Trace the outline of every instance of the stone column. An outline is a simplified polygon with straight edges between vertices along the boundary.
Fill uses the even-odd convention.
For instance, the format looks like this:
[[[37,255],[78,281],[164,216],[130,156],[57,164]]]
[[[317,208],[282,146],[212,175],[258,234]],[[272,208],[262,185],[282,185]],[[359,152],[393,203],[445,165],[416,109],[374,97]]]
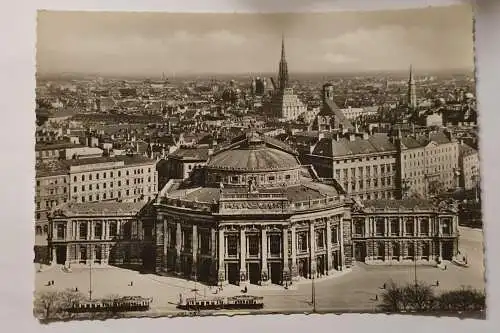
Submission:
[[[267,226],[263,225],[261,231],[261,285],[267,285],[271,282],[269,280],[268,269],[267,257],[268,255],[268,240],[266,227]]]
[[[161,221],[160,219],[159,223],[162,223],[163,233],[163,263],[162,265],[165,271],[167,270],[168,266],[168,250],[169,244],[167,240],[169,236],[168,224],[165,216],[162,216]]]
[[[177,274],[181,274],[181,260],[182,240],[182,232],[181,223],[177,221],[176,226],[176,250],[175,267],[175,271]]]
[[[246,258],[247,253],[246,252],[246,241],[245,226],[241,226],[240,231],[240,284],[245,285],[247,282]]]
[[[326,223],[326,227],[325,231],[326,233],[326,250],[327,248],[326,257],[326,273],[328,276],[329,272],[333,269],[333,265],[332,258],[333,260],[332,248],[332,236],[331,238],[332,231],[331,226],[331,222],[329,218],[327,218]],[[366,225],[366,221],[365,219],[365,223]],[[365,232],[366,234],[366,230],[365,228]]]
[[[211,236],[210,249],[211,259],[210,278],[210,282],[212,283],[216,283],[217,281],[217,231],[214,227],[210,229]]]
[[[416,218],[416,234],[418,237],[421,236],[421,222],[419,218]]]
[[[418,235],[417,234],[417,218],[414,218],[414,225],[413,232],[414,230],[413,235],[414,236]]]
[[[292,261],[291,274],[292,279],[297,279],[298,277],[297,259],[296,255],[297,249],[297,243],[296,226],[292,224],[291,231],[291,257]]]
[[[86,224],[87,228],[87,240],[90,240],[91,238],[91,221],[89,220],[86,221],[87,225]]]
[[[227,282],[225,276],[225,239],[224,230],[221,228],[219,228],[218,233],[218,282],[220,286],[227,284]]]
[[[343,218],[340,219],[339,228],[340,226],[339,235],[339,243],[340,247],[339,260],[339,269],[340,271],[344,270],[345,260],[344,255],[345,257],[344,246],[344,235],[343,231],[344,227],[343,222]]]
[[[385,217],[384,220],[384,234],[386,238],[389,234],[389,225],[388,227],[389,223],[387,222],[389,222],[387,217]]]
[[[283,247],[282,245],[283,261],[282,277],[282,281],[283,285],[289,283],[287,282],[290,278],[290,273],[288,257],[288,246],[289,248],[288,239],[288,226],[284,226],[282,230],[282,239]]]
[[[387,221],[387,236],[390,237],[391,235],[392,229],[391,224],[391,220],[390,220],[387,218],[386,217]]]
[[[57,257],[56,248],[54,247],[52,247],[52,265],[55,265],[57,262]]]
[[[197,265],[198,245],[198,234],[197,225],[193,223],[192,230],[192,274],[191,274],[193,279],[197,279],[197,271],[198,265]]]
[[[70,260],[70,246],[68,243],[66,246],[66,257],[64,265],[67,267],[69,266]]]
[[[365,233],[364,237],[370,237],[370,219],[371,218],[367,217],[365,219],[365,226],[364,235]]]
[[[314,220],[310,221],[310,232],[309,230],[310,238],[309,246],[310,254],[310,278],[312,278],[316,273],[316,258],[315,249],[316,245],[315,238],[315,231]]]

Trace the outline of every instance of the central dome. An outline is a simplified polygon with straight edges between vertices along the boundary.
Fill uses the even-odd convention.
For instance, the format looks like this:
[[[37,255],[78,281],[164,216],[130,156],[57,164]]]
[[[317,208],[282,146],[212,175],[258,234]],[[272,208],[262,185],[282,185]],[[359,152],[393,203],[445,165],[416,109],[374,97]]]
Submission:
[[[289,153],[262,145],[257,145],[259,146],[232,149],[218,153],[212,156],[208,163],[208,169],[216,169],[242,171],[255,172],[273,170],[284,170],[293,169],[301,166],[295,156]]]

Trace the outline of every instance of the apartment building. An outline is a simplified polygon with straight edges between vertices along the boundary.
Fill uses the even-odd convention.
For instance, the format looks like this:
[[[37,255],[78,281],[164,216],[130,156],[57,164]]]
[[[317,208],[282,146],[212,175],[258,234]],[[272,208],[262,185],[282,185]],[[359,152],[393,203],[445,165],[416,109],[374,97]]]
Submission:
[[[436,131],[425,134],[411,135],[403,137],[398,137],[395,142],[398,146],[399,154],[398,164],[400,165],[400,174],[398,178],[401,182],[401,188],[405,195],[415,195],[425,197],[434,195],[441,191],[458,187],[458,183],[460,174],[459,161],[459,145],[450,132],[444,131]]]
[[[375,134],[370,136],[366,133],[329,133],[327,135],[320,137],[318,141],[310,146],[310,152],[302,155],[303,164],[312,164],[321,178],[334,178],[344,189],[347,193],[362,200],[385,199],[394,198],[397,194],[396,167],[397,149],[386,134]]]
[[[68,170],[69,174],[70,196],[71,200],[75,202],[83,202],[106,201],[108,200],[126,202],[138,202],[151,200],[155,197],[158,190],[158,179],[156,168],[156,161],[140,155],[121,155],[123,156],[105,157],[69,161]]]

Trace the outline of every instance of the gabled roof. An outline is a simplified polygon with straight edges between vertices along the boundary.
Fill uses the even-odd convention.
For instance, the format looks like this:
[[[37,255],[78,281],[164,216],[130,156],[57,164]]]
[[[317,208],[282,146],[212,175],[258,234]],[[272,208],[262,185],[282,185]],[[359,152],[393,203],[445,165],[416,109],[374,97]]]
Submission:
[[[366,140],[360,137],[356,136],[353,142],[346,138],[340,138],[338,141],[330,138],[324,138],[319,141],[312,153],[314,155],[329,157],[337,157],[354,155],[369,154],[396,151],[396,146],[392,143],[387,135],[383,134],[374,134]]]

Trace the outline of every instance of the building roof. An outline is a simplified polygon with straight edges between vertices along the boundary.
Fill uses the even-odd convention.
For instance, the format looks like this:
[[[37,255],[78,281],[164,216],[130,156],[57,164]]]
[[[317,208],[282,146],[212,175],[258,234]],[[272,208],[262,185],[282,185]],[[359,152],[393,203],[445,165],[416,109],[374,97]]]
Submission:
[[[460,144],[459,147],[460,152],[463,157],[469,156],[477,153],[477,150],[464,143],[462,144]]]
[[[278,170],[291,169],[299,166],[300,165],[295,156],[277,149],[266,147],[255,149],[234,149],[221,152],[211,157],[208,166],[210,168],[249,171]]]
[[[427,210],[437,208],[431,200],[420,199],[410,198],[411,199],[395,200],[388,200],[384,199],[372,200],[363,201],[363,206],[366,208],[370,208],[378,210],[383,209],[387,209],[391,210],[398,209],[416,209]]]
[[[279,187],[262,189],[259,193],[270,194],[282,194],[284,198],[291,202],[298,202],[310,200],[323,199],[327,196],[333,197],[342,194],[332,186],[320,183],[309,181],[311,182],[303,182],[302,184],[285,187]],[[193,202],[208,203],[218,203],[222,195],[227,194],[248,193],[247,187],[238,187],[221,189],[216,187],[200,187],[202,188],[187,189],[179,189],[169,192],[167,197],[180,199]]]
[[[168,158],[170,158],[188,161],[207,161],[209,156],[209,148],[201,148],[197,147],[195,148],[180,148],[171,154],[168,155]]]
[[[434,142],[438,144],[446,144],[452,142],[448,136],[444,132],[441,131],[437,132],[433,132],[426,135],[422,135],[408,136],[402,138],[402,142],[405,147],[410,148],[419,148],[427,146],[430,142]]]
[[[208,162],[208,168],[213,169],[217,169],[252,172],[276,170],[284,170],[291,169],[301,166],[295,155],[293,150],[285,144],[277,140],[254,131],[249,132],[233,140],[231,144],[214,153],[210,158]]]
[[[60,142],[44,143],[36,143],[35,146],[35,151],[55,150],[57,149],[78,148],[85,147],[85,146],[81,144],[77,144],[66,141],[58,141]]]
[[[320,156],[332,157],[349,156],[354,155],[369,154],[396,151],[396,146],[392,143],[387,135],[378,133],[371,136],[367,139],[358,136],[352,141],[346,138],[339,138],[338,140],[327,138],[320,139],[312,154]]]
[[[129,215],[134,215],[141,211],[141,209],[147,204],[143,202],[134,203],[126,202],[100,202],[78,203],[69,202],[57,207],[54,211],[54,216],[64,216],[68,217],[73,216],[85,216],[92,215],[96,216]]]
[[[75,159],[63,161],[68,167],[73,166],[77,166],[90,164],[94,164],[115,162],[119,162],[123,161],[125,165],[136,165],[149,164],[154,163],[154,161],[142,155],[138,155],[134,154],[135,155],[121,155],[109,157],[101,157],[89,158]]]
[[[156,163],[152,160],[142,155],[133,155],[131,156],[123,155],[111,157],[100,157],[88,158],[65,160],[61,160],[46,162],[41,162],[36,164],[36,177],[42,177],[60,175],[68,174],[71,166],[78,166],[83,165],[116,162],[123,161],[125,165],[139,165]]]

